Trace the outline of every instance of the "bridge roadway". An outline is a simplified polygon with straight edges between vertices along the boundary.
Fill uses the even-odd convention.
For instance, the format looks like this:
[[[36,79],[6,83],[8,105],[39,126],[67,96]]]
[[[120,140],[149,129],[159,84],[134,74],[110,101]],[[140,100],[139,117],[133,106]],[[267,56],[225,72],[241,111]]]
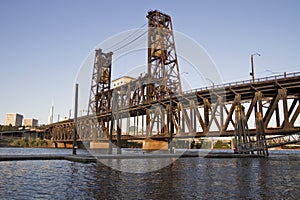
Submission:
[[[44,130],[36,129],[35,128],[33,129],[15,130],[9,131],[4,131],[0,132],[0,139],[2,139],[2,137],[17,137],[15,138],[19,137],[21,138],[22,137],[42,137],[42,136],[44,132]]]
[[[296,72],[277,76],[267,77],[255,80],[255,82],[250,81],[243,81],[201,88],[185,92],[181,95],[169,96],[163,99],[156,100],[149,102],[146,101],[139,104],[133,104],[129,101],[120,106],[119,115],[123,118],[137,117],[146,114],[150,109],[153,117],[157,114],[153,110],[154,105],[158,105],[165,108],[169,105],[176,105],[180,112],[177,117],[172,116],[172,122],[175,128],[174,132],[171,136],[167,133],[163,133],[152,135],[153,131],[146,133],[121,134],[121,140],[142,139],[149,137],[160,139],[164,139],[172,137],[177,138],[206,137],[205,136],[234,136],[235,117],[234,113],[236,105],[242,104],[245,109],[245,118],[248,123],[251,119],[255,121],[255,112],[260,111],[263,116],[264,131],[266,135],[285,135],[300,132],[300,126],[296,123],[300,110],[300,72]],[[103,133],[99,129],[97,135],[92,136],[88,133],[82,133],[82,129],[90,122],[94,120],[98,121],[105,119],[107,123],[111,120],[112,112],[110,111],[92,116],[84,116],[79,118],[77,127],[79,134],[79,140],[85,141],[96,140],[107,140],[108,135]],[[45,130],[54,141],[72,141],[74,126],[73,119],[48,125]],[[250,127],[249,131],[251,135],[255,135],[256,131],[255,127]],[[167,113],[162,115],[167,117]],[[154,126],[154,124],[149,124],[149,126]],[[115,139],[115,134],[112,139]]]

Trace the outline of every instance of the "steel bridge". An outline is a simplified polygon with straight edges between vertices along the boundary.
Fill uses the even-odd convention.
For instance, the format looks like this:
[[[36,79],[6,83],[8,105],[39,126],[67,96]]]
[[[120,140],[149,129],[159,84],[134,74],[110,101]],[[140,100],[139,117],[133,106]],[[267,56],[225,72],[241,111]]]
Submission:
[[[128,83],[115,88],[111,88],[112,52],[105,53],[100,49],[95,50],[95,57],[87,116],[79,117],[75,126],[72,119],[45,126],[48,137],[57,142],[73,141],[74,125],[77,130],[77,139],[81,141],[116,141],[119,147],[121,140],[135,140],[149,138],[171,141],[175,138],[211,137],[222,136],[234,136],[239,143],[235,146],[241,146],[253,141],[252,136],[256,136],[256,141],[264,140],[266,135],[286,135],[300,133],[300,125],[298,119],[300,108],[300,72],[292,73],[286,73],[282,75],[218,85],[196,89],[189,91],[182,91],[171,18],[170,16],[155,10],[148,13],[148,70],[146,74]]]
[[[179,96],[164,99],[134,106],[124,106],[119,113],[121,114],[125,113],[127,118],[136,119],[134,124],[138,126],[142,125],[146,126],[145,119],[139,123],[140,115],[134,115],[148,112],[154,120],[154,115],[161,117],[161,112],[165,112],[165,107],[171,103],[181,109],[178,115],[181,120],[176,121],[174,115],[171,120],[176,122],[174,134],[175,137],[182,137],[229,136],[234,136],[235,112],[234,114],[235,106],[239,104],[244,105],[247,121],[251,118],[255,118],[254,114],[257,107],[263,114],[264,127],[266,135],[284,135],[297,132],[300,132],[300,123],[297,127],[295,123],[299,115],[300,108],[299,103],[300,83],[300,72],[278,76],[268,77],[257,79],[254,84],[250,80],[219,85],[213,87],[205,87],[185,92]],[[74,127],[74,120],[70,119],[65,121],[54,123],[47,126],[50,134],[58,141],[72,140]],[[158,137],[169,137],[163,129],[158,135],[152,131],[148,132],[141,129],[128,131],[129,134],[124,135],[123,139],[132,138],[144,138],[149,136]],[[102,118],[110,121],[112,113],[110,109],[108,112],[96,115],[80,117],[78,120],[80,125],[78,125],[79,131],[87,127],[83,123],[90,123]],[[95,131],[99,132],[98,134],[107,136],[109,132],[107,127],[106,131],[97,130],[100,126],[97,124],[92,123],[95,127]],[[92,140],[95,136],[91,137],[85,132],[81,139]],[[255,135],[256,127],[249,129],[251,135]],[[271,123],[271,119],[275,119],[275,123]],[[214,122],[217,127],[211,127]],[[154,128],[153,121],[150,128]],[[210,101],[215,97],[215,102]],[[126,129],[130,129],[127,125]],[[160,111],[157,111],[159,107]]]

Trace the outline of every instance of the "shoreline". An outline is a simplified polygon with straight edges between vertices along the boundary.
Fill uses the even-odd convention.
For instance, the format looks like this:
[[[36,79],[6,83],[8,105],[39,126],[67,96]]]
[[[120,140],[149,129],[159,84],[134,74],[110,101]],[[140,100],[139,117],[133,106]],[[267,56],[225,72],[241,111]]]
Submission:
[[[18,138],[1,138],[0,141],[0,148],[46,148],[55,149],[55,146],[53,142],[54,141],[48,140],[34,139]],[[268,150],[300,150],[300,145],[289,145],[285,146],[271,148]],[[213,148],[213,150],[229,150],[231,149],[225,148]],[[56,149],[72,149],[72,147],[59,147]],[[123,148],[126,149],[132,149],[130,148]],[[197,150],[198,148],[197,149],[190,149],[193,150]],[[81,148],[79,149],[83,149],[85,148]],[[209,150],[211,149],[207,149],[205,150]],[[199,148],[200,149],[202,149],[203,148]]]
[[[193,158],[197,157],[210,158],[265,158],[265,156],[261,155],[242,154],[226,153],[211,153],[207,154],[195,153],[185,153],[181,155],[179,154],[157,154],[125,155],[119,155],[115,154],[109,155],[100,155],[96,156],[88,155],[64,155],[66,154],[58,155],[51,155],[47,154],[43,155],[0,155],[0,162],[5,161],[17,161],[40,160],[65,160],[74,162],[89,163],[96,163],[100,160],[111,159],[118,159],[116,160],[123,159],[153,159],[176,158]]]

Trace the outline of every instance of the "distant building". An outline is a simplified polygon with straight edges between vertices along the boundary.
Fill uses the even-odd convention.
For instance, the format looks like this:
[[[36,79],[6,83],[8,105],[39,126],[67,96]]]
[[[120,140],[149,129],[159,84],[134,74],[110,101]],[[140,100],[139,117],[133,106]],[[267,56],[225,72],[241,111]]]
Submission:
[[[22,126],[23,116],[23,115],[16,113],[8,113],[10,114],[6,114],[6,121],[5,125],[8,125],[6,126],[10,125],[18,127],[18,126]]]
[[[50,110],[50,113],[48,119],[48,124],[52,124],[53,122],[53,117],[54,107],[52,103]]]
[[[124,76],[122,77],[121,77],[112,81],[112,88],[120,87],[121,86],[135,80],[135,78],[128,76]]]
[[[38,120],[37,119],[29,118],[25,118],[24,121],[23,126],[28,127],[37,127],[38,125]]]

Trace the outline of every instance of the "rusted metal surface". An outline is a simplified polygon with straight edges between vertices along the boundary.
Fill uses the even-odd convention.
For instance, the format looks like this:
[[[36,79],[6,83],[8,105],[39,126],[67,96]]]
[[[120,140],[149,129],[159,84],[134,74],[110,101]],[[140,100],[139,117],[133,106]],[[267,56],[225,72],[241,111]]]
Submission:
[[[154,11],[149,11],[147,16],[148,20],[148,87],[147,96],[149,100],[158,99],[163,99],[167,96],[173,94],[181,94],[182,91],[178,64],[174,37],[171,17],[156,10]]]
[[[172,107],[179,111],[172,114],[171,119],[173,123],[174,133],[174,137],[190,137],[219,136],[233,136],[235,119],[234,109],[237,104],[245,105],[245,117],[248,124],[250,119],[255,119],[255,111],[261,111],[263,120],[264,131],[266,135],[281,135],[288,134],[300,131],[300,127],[295,122],[299,116],[300,106],[299,102],[300,84],[300,75],[295,73],[293,77],[269,80],[259,82],[255,82],[255,90],[252,83],[230,86],[226,86],[213,91],[209,89],[199,89],[195,92],[185,93],[179,96],[171,98]],[[150,103],[146,102],[135,105],[131,105],[133,95],[124,97],[123,101],[118,100],[120,108],[119,112],[123,119],[122,128],[122,138],[129,138],[128,134],[137,138],[144,138],[147,136],[158,135],[155,137],[167,137],[169,134],[162,129],[167,125],[167,121],[160,121],[159,128],[159,134],[151,132],[147,134],[145,127],[148,122],[152,130],[156,125],[154,120],[158,117],[167,119],[166,109],[170,102],[170,98],[163,99],[154,101]],[[111,118],[111,110],[91,117],[82,117],[78,119],[81,136],[83,140],[99,139],[107,137],[108,130],[102,130],[101,124],[97,123],[99,119],[103,119],[102,123],[107,123],[106,129],[109,128],[109,122]],[[67,126],[72,127],[72,120],[51,124],[48,129],[51,130],[52,137],[58,140],[66,140],[71,137],[72,129]],[[144,131],[134,131],[126,132],[134,120],[136,126],[139,117],[139,126],[142,126]],[[250,135],[256,135],[256,127],[249,128]],[[213,97],[221,96],[222,95],[226,96],[212,102]],[[132,121],[127,124],[127,117]],[[279,83],[282,87],[280,88],[276,87]],[[219,112],[222,107],[223,112]]]
[[[88,116],[78,118],[78,130],[79,140],[87,141],[123,139],[143,139],[149,137],[160,139],[185,138],[213,136],[234,136],[235,122],[235,106],[244,106],[244,122],[249,125],[247,135],[256,136],[256,113],[261,113],[261,130],[267,135],[281,135],[300,132],[300,127],[296,124],[300,109],[300,73],[294,73],[260,79],[217,85],[197,89],[190,91],[182,92],[171,19],[168,15],[155,11],[150,11],[147,17],[149,21],[148,42],[148,73],[135,80],[111,90],[112,53],[105,53],[100,49],[96,50],[94,67],[93,71]],[[72,139],[72,120],[49,125],[47,129],[53,140],[60,141]]]
[[[92,78],[90,94],[88,111],[88,115],[94,115],[97,113],[99,113],[107,111],[110,107],[111,98],[110,94],[111,84],[111,72],[112,56],[112,52],[107,53],[103,53],[101,49],[96,49],[95,52],[95,57]]]

